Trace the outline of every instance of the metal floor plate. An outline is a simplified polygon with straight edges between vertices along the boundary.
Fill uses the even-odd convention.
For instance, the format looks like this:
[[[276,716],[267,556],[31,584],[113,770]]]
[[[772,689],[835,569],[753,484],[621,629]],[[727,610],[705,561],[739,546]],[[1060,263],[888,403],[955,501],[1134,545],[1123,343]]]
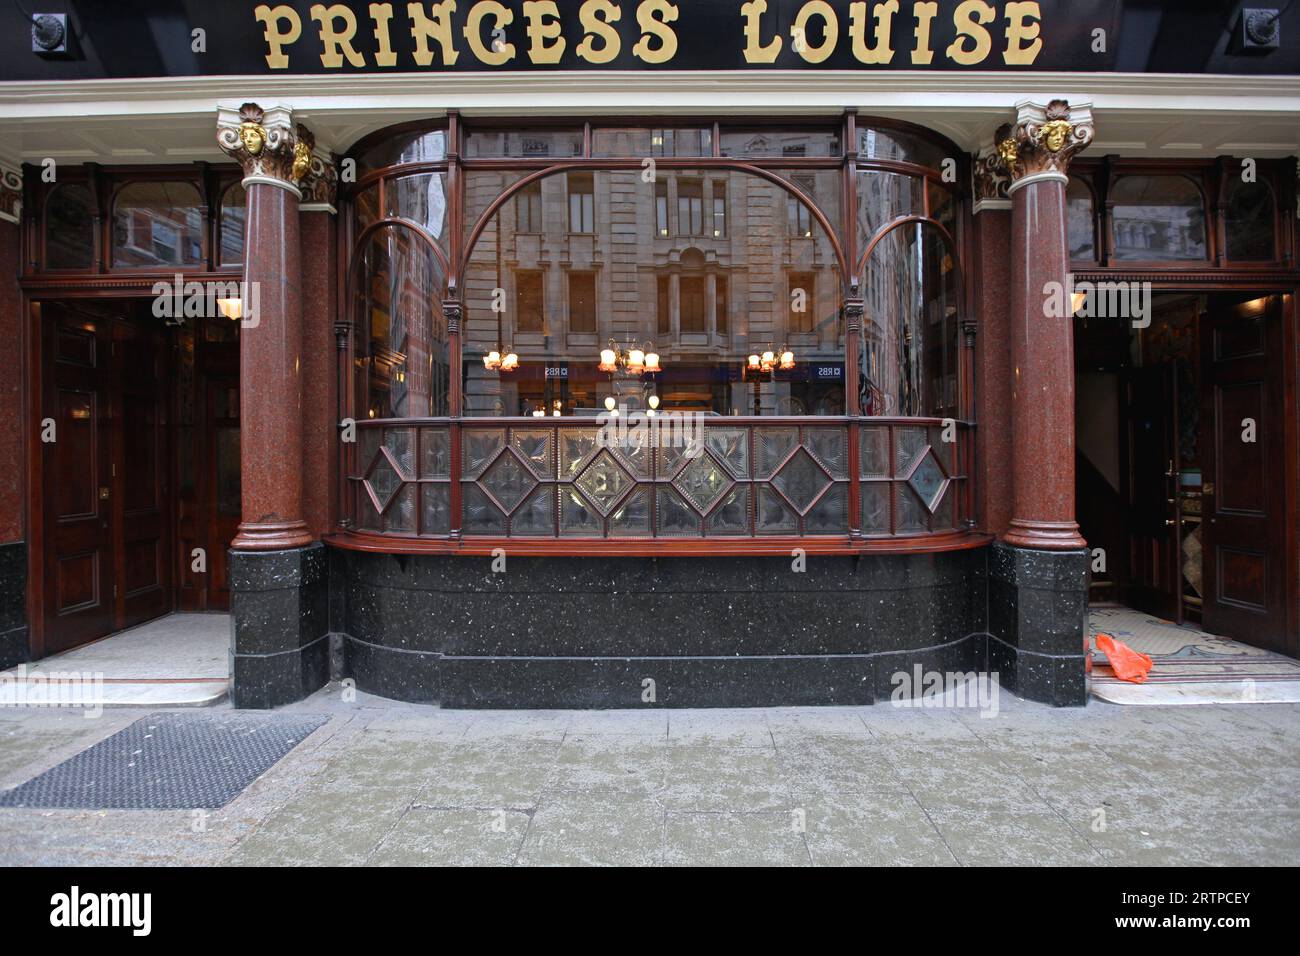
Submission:
[[[325,716],[234,713],[156,713],[145,717],[12,790],[0,792],[0,807],[95,809],[217,809],[223,807],[329,719]]]

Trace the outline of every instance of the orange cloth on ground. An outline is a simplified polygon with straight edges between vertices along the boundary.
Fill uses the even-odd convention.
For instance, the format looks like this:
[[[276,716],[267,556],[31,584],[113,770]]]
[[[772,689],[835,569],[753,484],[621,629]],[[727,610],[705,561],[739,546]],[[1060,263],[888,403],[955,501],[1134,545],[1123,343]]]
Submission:
[[[1153,664],[1152,660],[1149,656],[1136,651],[1107,634],[1099,633],[1096,639],[1097,646],[1106,656],[1116,677],[1125,681],[1137,683],[1145,682]]]

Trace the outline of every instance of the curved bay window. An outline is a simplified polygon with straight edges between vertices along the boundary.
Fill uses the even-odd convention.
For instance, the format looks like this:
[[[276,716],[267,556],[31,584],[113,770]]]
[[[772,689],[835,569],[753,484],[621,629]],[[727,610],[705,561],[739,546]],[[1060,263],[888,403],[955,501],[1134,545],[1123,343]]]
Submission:
[[[403,537],[470,541],[637,539],[679,549],[684,541],[818,539],[910,538],[968,528],[965,387],[957,333],[962,290],[956,243],[963,212],[960,197],[941,182],[940,167],[956,151],[923,132],[855,127],[851,120],[831,127],[630,126],[416,131],[366,141],[356,152],[363,175],[352,190],[346,414],[357,422],[357,441],[344,444],[349,531]],[[864,315],[859,328],[845,321],[859,295]]]

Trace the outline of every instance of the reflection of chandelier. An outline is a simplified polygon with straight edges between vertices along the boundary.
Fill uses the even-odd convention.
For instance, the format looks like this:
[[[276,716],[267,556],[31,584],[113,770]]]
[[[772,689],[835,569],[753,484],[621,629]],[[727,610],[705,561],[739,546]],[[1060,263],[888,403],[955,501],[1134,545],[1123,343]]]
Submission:
[[[644,348],[633,345],[625,354],[620,350],[614,340],[610,339],[607,347],[600,352],[599,370],[611,374],[617,372],[621,366],[627,374],[636,376],[661,372],[660,357],[652,343],[646,342]]]
[[[748,355],[746,369],[750,372],[757,372],[768,373],[777,368],[784,370],[791,370],[796,364],[793,352],[783,344],[779,351],[767,350],[760,354],[756,353]]]
[[[489,351],[483,358],[484,367],[490,371],[497,370],[504,372],[509,372],[514,370],[518,367],[519,359],[517,355],[513,350],[499,346],[496,350]]]

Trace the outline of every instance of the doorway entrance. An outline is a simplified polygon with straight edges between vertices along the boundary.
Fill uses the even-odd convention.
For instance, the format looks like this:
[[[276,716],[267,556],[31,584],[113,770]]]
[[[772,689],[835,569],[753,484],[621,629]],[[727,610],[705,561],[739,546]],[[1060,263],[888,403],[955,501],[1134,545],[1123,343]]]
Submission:
[[[1076,489],[1078,522],[1094,554],[1091,598],[1129,606],[1151,615],[1275,651],[1300,656],[1294,625],[1288,624],[1290,602],[1286,568],[1294,561],[1286,514],[1291,502],[1285,472],[1284,336],[1290,297],[1276,293],[1155,293],[1148,327],[1136,328],[1126,319],[1076,319]]]
[[[34,539],[34,657],[64,651],[177,610],[225,609],[229,603],[225,553],[239,515],[237,323],[196,318],[172,327],[153,315],[150,297],[106,300],[60,299],[35,303],[40,439],[35,450]]]

